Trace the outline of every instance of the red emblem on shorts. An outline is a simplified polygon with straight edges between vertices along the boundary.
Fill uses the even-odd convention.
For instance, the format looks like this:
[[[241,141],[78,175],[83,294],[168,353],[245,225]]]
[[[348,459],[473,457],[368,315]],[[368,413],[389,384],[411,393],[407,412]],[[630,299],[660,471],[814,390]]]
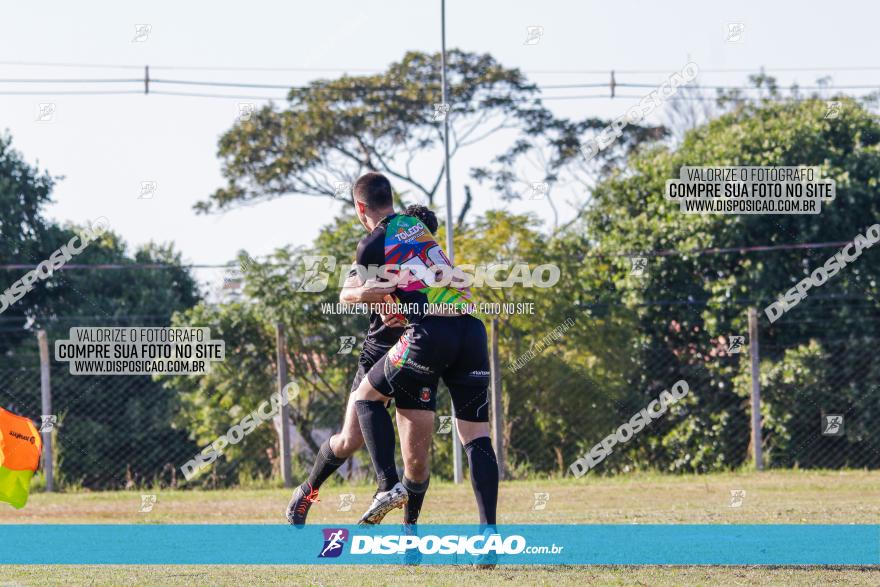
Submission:
[[[430,401],[430,388],[426,387],[422,389],[421,394],[421,401],[426,402]]]

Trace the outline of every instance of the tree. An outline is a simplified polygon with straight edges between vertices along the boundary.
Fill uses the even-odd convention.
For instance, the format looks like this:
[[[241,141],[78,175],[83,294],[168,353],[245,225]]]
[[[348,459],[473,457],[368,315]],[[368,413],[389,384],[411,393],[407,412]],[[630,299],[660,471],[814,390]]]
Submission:
[[[734,389],[733,380],[742,368],[734,358],[724,358],[715,351],[726,336],[747,331],[745,311],[749,304],[764,308],[834,253],[834,249],[782,251],[769,254],[689,254],[691,250],[811,242],[850,241],[878,218],[877,179],[880,175],[880,121],[852,99],[840,98],[842,105],[839,118],[826,118],[827,104],[819,99],[779,101],[769,99],[741,104],[732,111],[688,133],[676,151],[660,147],[645,150],[630,159],[626,173],[614,173],[597,185],[583,227],[600,252],[676,250],[679,254],[650,258],[645,279],[622,277],[615,282],[619,297],[638,312],[645,344],[652,349],[654,363],[671,366],[664,373],[668,385],[681,376],[700,383],[687,401],[687,416],[676,421],[650,453],[652,463],[681,470],[703,470],[740,465],[747,457],[744,432],[748,426],[745,398]],[[663,197],[665,180],[676,177],[682,165],[731,165],[820,166],[823,176],[837,180],[837,200],[824,205],[820,218],[804,215],[685,215]],[[773,325],[761,320],[762,353],[772,361],[780,360],[788,348],[796,347],[817,334],[815,320],[841,324],[877,319],[878,257],[865,254],[789,314]],[[816,420],[793,413],[789,425],[805,431],[816,429]],[[653,376],[645,368],[633,380],[634,389],[649,389]],[[626,276],[629,258],[619,257],[619,275]],[[837,332],[857,346],[856,332]],[[831,382],[830,374],[821,374],[820,379]],[[837,385],[849,386],[850,382],[837,379]],[[768,401],[773,402],[774,391],[768,391]],[[857,377],[857,369],[845,377]]]
[[[384,172],[433,206],[443,173],[443,159],[438,147],[443,142],[442,121],[445,106],[440,104],[440,55],[409,51],[400,62],[394,63],[384,73],[366,76],[343,76],[335,80],[320,80],[290,91],[286,109],[267,106],[237,124],[220,138],[219,152],[227,185],[196,206],[197,211],[208,212],[294,194],[329,197],[338,195],[337,183],[350,182],[366,169]],[[447,58],[449,91],[450,155],[506,129],[529,129],[553,119],[537,98],[538,89],[516,69],[506,69],[490,56],[451,50]],[[417,158],[433,156],[436,162],[421,174],[412,167]]]
[[[348,265],[342,260],[351,258],[363,231],[351,215],[342,215],[323,229],[312,246],[281,248],[263,262],[249,263],[244,276],[244,295],[240,301],[216,305],[203,303],[176,316],[174,324],[211,327],[212,335],[224,339],[226,346],[226,360],[204,377],[162,377],[165,388],[180,391],[181,410],[176,422],[200,448],[206,446],[275,392],[278,367],[276,360],[275,323],[281,323],[285,328],[288,353],[286,358],[289,379],[299,387],[300,392],[290,406],[291,421],[283,424],[278,417],[274,427],[262,425],[238,445],[229,447],[202,482],[217,485],[233,484],[243,477],[268,476],[273,469],[272,457],[280,453],[280,426],[293,424],[305,447],[293,453],[303,466],[317,454],[321,440],[316,433],[320,429],[337,429],[341,424],[350,383],[357,364],[357,354],[339,354],[341,336],[354,336],[360,345],[367,326],[366,315],[337,315],[327,312],[327,305],[335,306],[339,293],[340,274],[347,275]],[[320,291],[301,291],[311,282],[303,256],[330,256],[336,259],[336,269],[328,278],[327,288]]]
[[[5,358],[0,375],[0,403],[38,421],[42,412],[39,396],[39,360],[36,355],[36,329],[47,330],[51,354],[54,340],[68,337],[70,327],[133,325],[168,326],[173,312],[192,306],[199,297],[196,283],[172,245],[148,243],[130,254],[124,241],[111,230],[86,246],[70,263],[89,265],[107,264],[122,265],[122,269],[100,271],[96,268],[57,270],[0,314],[0,350]],[[57,435],[60,482],[102,488],[151,483],[169,474],[169,464],[194,450],[185,433],[171,425],[177,402],[174,391],[163,389],[148,377],[70,376],[67,363],[55,363],[52,370],[53,406],[59,421]],[[79,233],[76,225],[59,226],[45,219],[43,212],[57,179],[28,165],[20,154],[11,148],[11,138],[0,136],[0,263],[35,267]],[[29,268],[0,269],[3,290],[27,273]],[[160,269],[142,270],[137,264],[163,265]]]
[[[36,265],[53,251],[46,246],[49,240],[48,234],[52,228],[42,215],[42,207],[51,201],[51,193],[56,179],[28,164],[19,152],[12,148],[12,137],[8,134],[0,135],[0,264],[26,264],[32,262]],[[45,292],[40,290],[6,309],[0,316],[0,326],[7,336],[0,338],[0,354],[4,354],[21,341],[26,334],[21,327],[27,322],[28,308],[45,297]],[[24,269],[0,269],[0,294],[24,274]]]
[[[474,168],[470,175],[479,182],[487,184],[506,201],[523,199],[526,194],[532,196],[535,184],[542,184],[540,197],[547,200],[554,214],[553,232],[569,227],[573,220],[560,226],[559,206],[554,200],[561,191],[571,196],[567,203],[575,212],[574,220],[591,204],[586,195],[599,180],[624,166],[627,160],[640,146],[661,140],[669,134],[663,126],[627,125],[620,129],[620,135],[613,144],[588,159],[581,148],[613,121],[592,117],[579,121],[542,117],[529,126],[508,150],[497,156],[487,165]]]

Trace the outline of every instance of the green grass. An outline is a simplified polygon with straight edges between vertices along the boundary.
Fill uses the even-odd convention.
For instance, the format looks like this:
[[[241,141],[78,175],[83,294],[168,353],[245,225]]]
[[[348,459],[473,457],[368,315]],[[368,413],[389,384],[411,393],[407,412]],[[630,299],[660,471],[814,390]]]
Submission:
[[[0,586],[13,585],[79,585],[102,586],[133,585],[192,586],[199,585],[320,585],[325,586],[356,585],[360,587],[391,585],[470,587],[542,585],[563,586],[598,585],[639,585],[644,586],[689,585],[819,585],[876,586],[880,581],[880,571],[872,569],[781,567],[772,568],[748,567],[550,567],[504,566],[490,571],[442,566],[430,566],[413,568],[386,566],[376,567],[335,565],[331,567],[249,566],[186,566],[172,567],[126,566],[101,567],[63,566],[47,568],[0,567]]]
[[[880,500],[876,499],[880,472],[848,471],[782,471],[762,473],[747,472],[693,476],[634,475],[604,478],[503,482],[498,514],[500,523],[753,523],[822,524],[877,523],[880,518]],[[379,585],[384,584],[469,586],[519,583],[527,585],[636,584],[648,585],[817,584],[880,585],[880,568],[746,567],[503,567],[490,571],[445,567],[341,566],[325,567],[263,566],[76,566],[20,567],[0,566],[0,583],[74,585],[161,584],[165,585],[228,584]],[[141,492],[87,492],[32,495],[27,507],[19,511],[0,505],[0,523],[260,523],[273,524],[284,523],[283,513],[290,493],[283,488],[210,491],[156,491],[157,501],[151,513],[140,513]],[[422,515],[422,523],[476,523],[476,509],[469,485],[433,482]],[[309,517],[314,524],[355,523],[371,495],[372,486],[325,486]],[[339,495],[352,492],[356,497],[350,512],[339,511]],[[730,490],[746,490],[741,507],[730,507]],[[534,493],[550,493],[545,509],[534,510]],[[387,522],[398,522],[399,512],[392,513]]]

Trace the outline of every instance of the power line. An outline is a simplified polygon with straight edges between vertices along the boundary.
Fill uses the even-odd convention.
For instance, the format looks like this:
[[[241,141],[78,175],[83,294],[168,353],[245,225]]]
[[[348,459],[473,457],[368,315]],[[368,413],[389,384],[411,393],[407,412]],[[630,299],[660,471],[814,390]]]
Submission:
[[[352,72],[359,73],[375,73],[383,71],[382,69],[323,67],[251,66],[203,66],[181,65],[150,65],[151,69],[190,71],[246,71],[269,72],[292,72],[315,73],[325,72],[340,73]],[[144,65],[122,64],[102,64],[88,63],[54,62],[6,61],[0,61],[0,66],[50,67],[67,68],[108,69],[124,69],[143,70]]]
[[[52,78],[20,78],[16,79],[12,78],[0,78],[0,83],[45,83],[49,84],[54,83],[85,83],[89,84],[96,83],[141,83],[143,80],[139,78]]]
[[[150,65],[152,69],[191,71],[236,71],[289,72],[378,73],[386,70],[382,68],[301,67],[279,66],[224,66],[202,65]],[[776,67],[758,66],[746,68],[700,68],[700,73],[720,73],[827,72],[880,71],[880,66],[814,66]],[[601,69],[546,69],[522,70],[525,74],[560,75],[609,75],[610,71],[622,74],[634,75],[667,74],[680,69],[680,64],[674,67],[655,69],[624,69],[612,67]],[[79,68],[108,69],[126,69],[143,70],[143,65],[126,64],[22,61],[12,60],[2,60],[0,66]]]
[[[186,85],[217,87],[252,88],[259,89],[276,89],[289,90],[294,89],[307,90],[356,91],[374,88],[331,88],[292,86],[289,84],[268,84],[237,82],[224,82],[206,81],[184,80],[173,80],[157,78],[151,78],[150,82],[155,84]]]
[[[294,90],[321,92],[361,92],[375,90],[402,90],[402,87],[393,85],[380,85],[344,87],[310,86],[299,86],[288,84],[195,80],[148,78],[149,84],[189,85],[209,87],[225,87],[240,88]],[[86,84],[109,83],[132,83],[141,84],[145,82],[145,78],[0,78],[0,83],[27,84],[31,83],[42,84],[58,84],[81,83]],[[826,85],[796,86],[800,90],[845,90],[876,89],[880,88],[880,81],[878,84]],[[579,83],[575,84],[557,84],[535,85],[539,90],[583,89],[608,87],[609,83]],[[697,89],[716,90],[765,91],[763,87],[736,85],[696,85]],[[660,84],[620,82],[616,81],[612,84],[616,87],[654,89]]]
[[[58,91],[54,90],[46,92],[34,91],[10,91],[0,90],[0,95],[18,95],[41,96],[72,95],[116,95],[139,94],[143,94],[143,91],[139,90],[82,90]]]
[[[639,251],[629,252],[590,253],[583,255],[584,258],[625,257],[643,256],[648,257],[687,256],[698,256],[735,253],[742,254],[756,252],[770,252],[784,250],[797,250],[831,248],[841,248],[852,241],[839,241],[837,242],[803,243],[794,243],[778,245],[755,245],[739,247],[705,248],[682,251],[671,249],[637,252]]]
[[[541,101],[572,100],[595,99],[604,99],[615,100],[619,99],[628,100],[640,100],[646,97],[643,95],[624,95],[616,94],[612,96],[611,94],[595,94],[593,95],[555,96],[540,97]],[[688,96],[676,96],[668,98],[663,98],[665,102],[708,101],[713,102],[718,100],[720,96],[690,95]],[[773,97],[772,99],[777,100],[789,100],[797,102],[801,102],[813,99],[812,97],[806,96],[800,96],[789,95]]]
[[[193,92],[183,92],[158,90],[154,91],[151,90],[150,94],[170,96],[207,98],[216,99],[225,99],[248,100],[263,101],[284,100],[285,96],[277,96],[273,97],[265,96],[241,95],[223,94],[217,94]]]
[[[185,97],[192,97],[214,99],[227,99],[261,101],[280,101],[288,99],[283,95],[274,96],[256,95],[224,94],[201,92],[185,92],[158,90],[151,90],[148,94]],[[45,91],[10,91],[0,90],[0,95],[35,96],[48,97],[66,95],[80,95],[84,96],[95,95],[121,95],[144,94],[144,90],[84,90],[62,91],[53,90]],[[535,100],[547,101],[604,99],[611,100],[639,100],[644,99],[645,95],[597,94],[588,95],[556,96],[544,96],[536,97]],[[691,96],[674,96],[663,100],[669,102],[706,101],[713,102],[718,100],[718,96]],[[787,95],[773,98],[780,100],[789,100],[800,102],[812,99],[812,97]]]
[[[108,64],[80,63],[62,62],[42,62],[20,61],[13,61],[5,60],[0,62],[0,66],[14,66],[37,67],[57,67],[61,68],[65,67],[78,68],[113,69],[133,69],[142,70],[144,66],[136,65]]]
[[[706,68],[700,67],[699,73],[761,73],[770,74],[776,72],[827,72],[850,71],[880,71],[880,66],[843,66],[789,67],[769,67],[760,66],[749,68]],[[616,68],[583,70],[571,69],[549,70],[524,70],[524,73],[534,74],[583,75],[609,75],[611,70],[621,74],[636,75],[668,74],[680,69],[681,65],[664,69],[620,69]]]

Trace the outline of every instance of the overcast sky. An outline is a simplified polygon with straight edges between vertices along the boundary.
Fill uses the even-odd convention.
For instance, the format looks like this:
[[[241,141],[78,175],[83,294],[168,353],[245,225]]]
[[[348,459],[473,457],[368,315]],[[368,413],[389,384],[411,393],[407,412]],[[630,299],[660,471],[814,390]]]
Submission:
[[[0,129],[9,129],[17,149],[30,161],[62,177],[47,214],[57,220],[78,222],[104,215],[131,246],[149,240],[174,241],[189,263],[224,263],[241,247],[259,257],[284,244],[307,244],[342,204],[297,195],[220,215],[196,216],[191,207],[222,184],[216,150],[218,137],[234,123],[238,100],[136,94],[101,96],[58,95],[48,86],[1,83],[0,91],[46,91],[37,95],[0,95]],[[409,50],[438,51],[440,46],[440,1],[174,2],[155,0],[146,3],[53,1],[4,3],[0,9],[0,62],[52,62],[131,65],[139,69],[60,68],[0,64],[0,78],[142,78],[142,66],[149,63],[153,77],[248,82],[301,84],[317,77],[335,77],[343,70],[382,70]],[[835,68],[833,84],[880,84],[880,70],[842,71],[844,67],[871,67],[880,51],[877,5],[851,1],[828,2],[654,2],[448,1],[447,6],[447,46],[491,54],[507,67],[519,67],[540,84],[607,82],[607,75],[547,74],[547,70],[661,70],[668,74],[618,74],[618,81],[657,83],[692,59],[703,71],[713,69]],[[601,99],[548,101],[559,114],[576,118],[621,115],[633,101]],[[490,145],[474,148],[452,163],[457,201],[468,167],[494,156]],[[182,66],[328,68],[326,72],[203,71],[161,69],[161,66]],[[806,86],[830,72],[790,71],[777,74],[784,86],[796,81]],[[702,84],[743,84],[747,73],[702,73]],[[547,202],[528,199],[511,207],[516,211],[532,210],[548,218]],[[477,188],[476,212],[498,205],[497,198]],[[54,103],[53,120],[37,121],[40,103]],[[156,181],[157,190],[151,199],[139,198],[142,181]],[[544,27],[538,43],[525,44],[528,26]],[[737,42],[728,39],[731,22],[745,25]],[[148,24],[150,33],[138,39],[135,24]],[[588,91],[546,91],[546,95],[579,95]],[[253,94],[284,96],[284,92],[256,89]],[[73,83],[63,89],[96,88]]]

